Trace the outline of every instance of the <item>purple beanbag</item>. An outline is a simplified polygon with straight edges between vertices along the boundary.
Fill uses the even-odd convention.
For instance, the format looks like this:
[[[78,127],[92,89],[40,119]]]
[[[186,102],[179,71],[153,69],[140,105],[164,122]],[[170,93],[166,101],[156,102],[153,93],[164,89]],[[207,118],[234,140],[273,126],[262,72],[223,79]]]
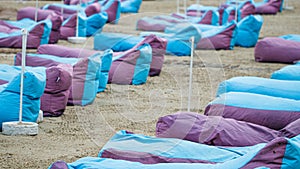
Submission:
[[[113,60],[109,74],[108,82],[110,83],[126,85],[140,85],[146,83],[149,73],[150,69],[150,65],[152,61],[152,49],[150,45],[148,44],[142,43],[138,43],[137,45],[130,49],[124,52],[115,52],[114,55]]]
[[[92,16],[90,15],[96,14],[101,12],[101,7],[102,7],[100,3],[94,3],[90,5],[85,8],[85,12],[87,17]]]
[[[240,10],[241,10],[241,19],[242,19],[247,16],[255,14],[255,6],[249,1],[245,3],[244,4]]]
[[[150,31],[161,31],[163,32],[166,28],[174,25],[174,23],[168,22],[170,21],[155,18],[147,17],[142,17],[144,18],[140,18],[137,22],[137,30]]]
[[[90,104],[94,101],[97,93],[99,82],[99,76],[100,78],[99,70],[101,65],[100,56],[98,55],[93,55],[89,57],[83,58],[77,59],[79,58],[63,58],[58,56],[38,54],[27,54],[26,58],[28,66],[38,67],[39,66],[50,68],[48,67],[57,66],[61,64],[68,64],[72,65],[73,70],[72,79],[72,84],[70,89],[70,93],[68,97],[68,105],[80,105],[82,106]],[[18,53],[15,58],[15,65],[21,65],[21,53]]]
[[[0,36],[0,47],[6,47],[17,48],[21,48],[22,46],[22,38],[21,29],[18,27],[13,26],[9,24],[2,20],[0,20],[0,33],[3,33],[3,36]],[[45,40],[44,34],[44,30],[47,29],[48,29],[48,25],[44,22],[41,22],[37,24],[29,30],[28,31],[27,44],[27,48],[36,48],[42,43],[43,37]]]
[[[37,53],[42,54],[46,54],[51,55],[58,56],[66,58],[83,58],[88,57],[94,54],[99,53],[98,51],[89,50],[80,48],[72,48],[59,45],[45,44],[46,45],[42,45],[37,49]]]
[[[201,24],[209,24],[209,25],[213,24],[212,19],[213,21],[212,17],[213,19],[213,11],[211,10],[206,11],[208,12],[204,11],[200,11],[200,12],[200,16],[198,16],[199,14],[197,11],[189,11],[187,12],[187,16],[200,17],[202,17],[202,19],[198,22],[196,23]],[[173,14],[173,16],[176,16],[176,14]]]
[[[37,17],[37,21],[45,20],[46,19],[50,19],[52,23],[52,26],[50,36],[49,43],[54,44],[52,43],[57,43],[58,39],[59,41],[60,32],[60,28],[61,26],[63,21],[63,17],[58,13],[54,11],[38,9]],[[26,18],[31,18],[29,19],[35,20],[35,16],[36,8],[32,7],[27,7],[20,9],[17,14],[17,20],[20,20]]]
[[[196,113],[186,112],[180,112],[175,114],[162,117],[158,120],[156,127],[156,137],[173,138],[177,138],[191,141],[210,145],[223,146],[247,146],[254,145],[260,143],[265,143],[270,141],[278,137],[293,137],[300,134],[300,119],[292,123],[285,128],[279,131],[273,130],[266,127],[254,124],[218,116],[207,116]]]
[[[262,5],[257,5],[255,9],[255,13],[258,14],[276,14],[276,13],[281,11],[282,3],[283,3],[282,1],[284,0],[269,0],[268,2],[264,3],[260,4]]]
[[[61,30],[60,33],[60,39],[65,40],[67,40],[69,36],[70,37],[75,36],[76,34],[76,23],[78,15],[76,14],[72,14],[69,18],[68,22],[67,22],[63,25],[62,26],[60,30]]]
[[[73,69],[71,65],[65,64],[60,64],[62,65],[53,66],[46,69],[46,87],[44,93],[41,98],[41,109],[43,112],[44,116],[49,117],[54,117],[62,115],[66,107],[68,100],[69,95],[70,93],[70,89],[72,82],[72,73]]]
[[[104,8],[100,9],[108,14],[108,19],[107,21],[108,23],[117,24],[120,16],[121,10],[121,1],[119,0],[106,0],[103,4],[102,2],[102,6],[106,8],[102,9]]]
[[[299,60],[300,60],[300,42],[298,42],[290,40],[286,40],[281,38],[275,37],[268,37],[258,41],[258,42],[255,47],[255,61],[260,62],[273,62],[292,63]]]
[[[217,49],[215,50],[224,49],[228,49],[228,50],[233,48],[233,44],[235,43],[231,43],[234,41],[235,35],[234,31],[235,31],[237,25],[235,24],[231,24],[230,26],[220,32],[215,35],[207,37],[202,37],[198,43],[197,44],[197,49]]]
[[[166,52],[167,40],[162,38],[160,38],[154,35],[149,35],[151,36],[148,36],[141,42],[145,43],[149,43],[152,49],[152,63],[151,61],[149,76],[158,76],[160,73],[163,66],[164,60],[164,56]]]

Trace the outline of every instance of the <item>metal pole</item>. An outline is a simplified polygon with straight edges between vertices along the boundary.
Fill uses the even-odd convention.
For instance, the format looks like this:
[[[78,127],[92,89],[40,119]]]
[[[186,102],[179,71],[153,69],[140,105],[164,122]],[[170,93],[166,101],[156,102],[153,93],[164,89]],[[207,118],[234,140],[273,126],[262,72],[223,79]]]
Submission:
[[[177,14],[179,14],[179,1],[181,0],[177,0]]]
[[[26,61],[26,55],[27,39],[28,31],[25,29],[23,29],[21,30],[22,34],[22,61],[21,66],[22,64],[21,74],[20,95],[20,102],[19,119],[19,123],[22,123],[23,103],[23,96],[24,76]]]
[[[80,6],[81,5],[77,4],[77,14],[76,27],[76,37],[80,36],[79,35],[79,29],[78,31],[79,27],[79,16],[80,10]],[[81,4],[81,0],[80,0],[80,4]]]
[[[200,17],[201,15],[201,9],[200,0],[197,0],[197,5],[198,5],[200,9],[197,9],[197,15],[196,13],[197,17]]]
[[[35,18],[35,22],[37,22],[38,13],[39,3],[38,5],[38,0],[36,0],[36,5]]]
[[[194,35],[193,38],[192,36],[190,40],[191,42],[191,52],[190,67],[190,71],[189,84],[189,88],[188,103],[188,112],[190,112],[190,108],[191,102],[190,104],[191,100],[192,88],[192,83],[193,69],[193,65],[194,49],[194,39],[195,41]]]
[[[64,10],[63,6],[61,9],[61,14],[63,17]],[[64,6],[64,0],[61,0],[61,1]]]
[[[235,0],[236,7],[235,12],[235,19],[237,23],[238,21],[238,2],[239,1]]]
[[[187,15],[187,2],[188,1],[184,0],[184,14]]]

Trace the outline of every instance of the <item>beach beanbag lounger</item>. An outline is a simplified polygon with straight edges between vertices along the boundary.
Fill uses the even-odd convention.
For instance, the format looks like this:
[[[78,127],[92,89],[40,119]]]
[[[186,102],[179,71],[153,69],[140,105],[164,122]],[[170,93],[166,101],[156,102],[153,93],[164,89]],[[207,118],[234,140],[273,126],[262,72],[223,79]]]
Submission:
[[[293,40],[287,40],[282,38],[276,37],[268,37],[258,41],[258,42],[255,47],[255,61],[260,62],[273,62],[292,63],[299,60],[300,60],[300,42]]]
[[[77,20],[78,18],[78,36],[81,37],[86,37],[87,22],[87,18],[84,13],[80,12],[82,13],[74,14],[73,14],[65,20],[64,21],[62,24],[60,35],[60,39],[66,40],[69,38],[67,37],[72,37],[76,36]]]
[[[55,3],[51,4],[47,4],[41,8],[44,10],[49,10],[54,11],[61,14],[62,15],[64,20],[65,20],[71,16],[72,15],[76,13],[77,13],[78,9],[80,11],[85,11],[85,8],[79,6],[79,7],[76,5],[67,5]],[[62,12],[64,13],[61,13]]]
[[[57,56],[65,58],[86,58],[92,55],[97,54],[101,54],[101,67],[100,72],[99,83],[98,92],[100,92],[105,91],[108,80],[108,73],[111,67],[113,54],[111,50],[107,50],[103,52],[78,48],[74,48],[57,45],[41,45],[36,51],[40,54],[45,54]]]
[[[229,92],[221,95],[208,104],[205,110],[205,115],[214,116],[222,116],[225,118],[232,118],[238,120],[249,122],[260,125],[265,126],[272,129],[279,130],[283,128],[294,121],[300,118],[300,105],[298,100],[289,99],[258,94],[239,92]]]
[[[164,168],[181,169],[197,169],[201,168],[210,169],[238,168],[244,169],[251,168],[263,169],[268,168],[278,168],[287,169],[292,167],[297,169],[299,161],[299,148],[298,144],[300,139],[299,136],[290,139],[286,138],[281,138],[275,139],[268,143],[262,143],[255,146],[247,147],[220,148],[220,150],[225,150],[226,153],[219,151],[218,152],[225,155],[221,158],[231,156],[227,152],[238,153],[238,157],[233,159],[227,160],[227,158],[225,162],[217,163],[202,162],[190,163],[183,163],[181,162],[171,163],[170,164],[171,160],[164,160],[168,162],[165,162],[153,164],[145,164],[138,162],[133,162],[126,160],[121,160],[110,158],[89,157],[85,157],[78,160],[72,163],[67,163],[60,160],[55,162],[50,165],[49,169],[58,169],[56,168],[64,169],[87,168],[96,168],[109,169],[113,165],[115,169],[121,169],[125,168],[138,169],[142,168],[145,169],[160,169]],[[200,152],[204,151],[207,153],[203,156],[210,156],[211,152],[214,148],[210,146],[208,150],[202,149],[201,148]],[[152,158],[148,154],[145,158],[143,155],[144,161],[149,161],[153,159],[162,159],[163,162],[163,158]],[[185,149],[180,152],[185,152]],[[141,159],[141,156],[136,158]]]
[[[183,14],[173,13],[169,15],[160,15],[152,17],[154,19],[166,21],[172,23],[190,23],[201,24],[218,25],[218,23],[215,18],[211,18],[215,16],[210,13],[212,11],[207,11],[199,17],[188,16]]]
[[[271,79],[288,80],[293,80],[300,81],[300,65],[296,65],[298,64],[294,65],[289,65],[282,68],[281,69],[276,71],[272,73],[271,78]]]
[[[299,42],[300,42],[300,35],[296,34],[287,34],[289,35],[278,36],[283,39],[288,40]]]
[[[238,31],[237,28],[236,23],[237,22],[233,21],[232,22],[225,25],[220,26],[204,25],[197,24],[194,26],[197,26],[202,32],[202,37],[198,43],[197,44],[197,49],[217,49],[215,50],[224,49],[233,49],[235,44],[236,39],[236,35]]]
[[[121,12],[121,1],[119,0],[104,0],[106,1],[102,1],[101,4],[102,6],[101,11],[103,11],[107,13],[108,18],[107,22],[113,24],[117,24],[120,18]]]
[[[77,15],[80,15],[79,16],[79,36],[91,36],[98,31],[101,31],[102,27],[104,26],[108,19],[108,13],[104,12],[101,11],[102,6],[98,2],[90,5],[84,8],[84,7],[80,8],[80,10],[79,14],[77,14],[78,7],[75,5],[71,6],[59,4],[49,4],[43,7],[43,9],[51,10],[57,12],[57,13],[61,13],[62,8],[63,9],[63,13],[64,21],[62,25],[62,35],[61,39],[66,39],[71,36],[75,36],[76,31]]]
[[[54,66],[47,68],[41,68],[45,69],[46,77],[46,84],[43,95],[41,96],[40,101],[40,108],[43,112],[44,117],[45,116],[58,116],[62,115],[66,107],[68,98],[69,96],[71,83],[72,81],[72,69],[71,65],[67,65],[66,64],[62,65]],[[11,76],[12,75],[17,75],[21,72],[15,71],[10,71]],[[8,72],[11,68],[3,67],[5,66],[0,66],[2,69],[6,68]],[[37,68],[28,67],[26,69],[35,69]]]
[[[2,130],[2,123],[10,121],[19,121],[20,95],[21,68],[7,65],[2,65],[1,63],[0,68],[0,79],[2,80],[2,84],[0,86],[0,103],[1,107],[0,114],[0,130]],[[36,122],[39,114],[40,108],[40,98],[44,92],[46,81],[45,68],[31,68],[27,67],[24,74],[23,93],[23,108],[22,121],[31,122]]]
[[[278,137],[284,137],[284,133],[288,135],[286,137],[293,136],[300,134],[300,126],[296,127],[297,124],[300,124],[300,119],[295,122],[284,130],[284,132],[273,130],[266,127],[255,124],[237,120],[229,118],[224,118],[220,116],[207,116],[196,113],[188,112],[179,112],[174,114],[161,117],[159,119],[156,126],[156,136],[163,138],[177,138],[187,140],[194,142],[201,143],[209,145],[224,146],[249,146],[254,145],[260,143],[265,143],[273,140]]]
[[[51,31],[50,36],[49,43],[52,44],[57,43],[58,39],[59,41],[60,33],[60,28],[62,24],[63,20],[63,17],[57,12],[49,10],[46,10],[38,9],[37,14],[37,21],[41,21],[46,19],[50,19],[52,23]],[[21,20],[25,18],[28,18],[32,20],[36,20],[35,19],[36,8],[32,7],[27,7],[19,9],[17,15],[17,20]]]
[[[57,169],[94,168],[111,169],[109,168],[120,169],[128,168],[135,169],[160,169],[164,168],[181,169],[197,169],[201,168],[210,169],[239,168],[243,169],[254,168],[280,168],[284,169],[293,168],[297,168],[300,160],[299,147],[300,137],[299,135],[292,138],[279,137],[267,143],[261,143],[253,146],[241,147],[223,147],[211,146],[173,138],[158,138],[152,137],[129,133],[125,131],[120,131],[111,138],[108,142],[101,150],[98,157],[84,157],[72,163],[67,163],[60,160],[50,165],[48,169]]]
[[[164,56],[166,52],[166,49],[167,41],[154,35],[150,35],[143,38],[143,37],[134,36],[126,34],[114,33],[99,33],[101,34],[96,34],[94,38],[94,49],[96,50],[100,50],[111,49],[116,52],[119,52],[128,50],[134,47],[136,44],[141,43],[149,43],[152,49],[152,61],[150,69],[149,76],[157,76],[160,74],[163,64],[164,60]]]
[[[69,5],[76,5],[80,3],[80,0],[64,0],[64,4]],[[82,4],[80,5],[89,4],[100,1],[102,0],[81,0],[81,2]]]
[[[201,17],[201,21],[196,23],[202,24],[217,25],[219,25],[219,12],[217,7],[208,6],[204,6],[196,4],[193,4],[187,8],[187,13],[186,11],[187,16],[191,16],[199,18],[200,17]],[[183,18],[184,20],[184,17]],[[187,18],[188,20],[188,17]]]
[[[88,17],[87,20],[86,25],[87,23],[86,32],[86,36],[91,37],[89,36],[93,36],[96,32],[97,33],[101,32],[103,27],[106,23],[108,19],[108,17],[106,13],[97,13],[99,14],[95,14]]]
[[[141,32],[140,35],[144,37],[153,34],[157,36],[162,38],[167,39],[167,45],[166,52],[173,55],[180,56],[189,56],[191,53],[191,44],[190,40],[193,35],[195,39],[195,44],[196,44],[200,41],[201,37],[201,30],[194,25],[195,24],[186,23],[182,23],[180,24],[176,24],[172,27],[169,27],[169,28],[165,30],[165,33],[153,32]]]
[[[68,100],[70,93],[70,88],[72,84],[72,80],[73,70],[72,66],[67,64],[61,64],[56,66],[52,66],[46,69],[46,79],[47,79],[44,93],[41,98],[41,109],[43,112],[44,117],[56,117],[62,115],[67,105]]]
[[[258,15],[251,15],[247,16],[238,22],[237,27],[237,34],[235,46],[247,47],[254,47],[256,44],[258,40],[260,32],[261,29],[263,24],[263,20],[262,16]]]
[[[255,13],[258,14],[277,14],[277,12],[281,12],[283,7],[283,4],[284,0],[263,0],[263,1],[255,3],[254,2],[255,6]]]
[[[219,12],[221,16],[222,20],[222,24],[226,24],[228,22],[232,22],[230,21],[235,20],[238,22],[247,16],[255,14],[255,7],[252,1],[253,0],[239,1],[241,2],[233,1],[229,0],[219,8]],[[235,15],[236,9],[236,2],[237,4],[238,2],[237,19],[235,18],[236,14]]]
[[[40,66],[47,67],[56,66],[60,64],[69,64],[73,66],[72,84],[68,100],[68,105],[83,105],[91,104],[94,100],[96,96],[98,90],[100,73],[101,63],[101,58],[100,60],[101,55],[96,54],[85,58],[64,58],[56,56],[51,55],[39,54],[27,54],[26,58],[27,62],[26,65],[35,67]],[[20,53],[16,55],[15,61],[15,65],[21,65],[21,55]]]
[[[228,80],[226,80],[220,83],[219,86],[217,93],[217,97],[224,93],[233,92],[242,92],[253,93],[271,96],[285,98],[297,100],[300,100],[300,96],[298,93],[300,90],[300,81],[293,81],[281,80],[271,79],[256,77],[235,77]]]
[[[144,17],[142,18],[138,19],[136,28],[137,30],[148,31],[159,31],[163,32],[166,28],[174,25],[174,24],[168,21],[160,19],[156,19],[151,17]]]
[[[88,17],[98,13],[106,13],[108,17],[107,23],[117,24],[120,18],[121,12],[121,1],[119,0],[104,0],[100,1],[96,0],[92,0],[81,4],[82,8],[85,12]],[[79,4],[79,1],[76,0],[72,2],[69,4],[73,6],[57,4],[46,5],[44,8],[50,8],[53,10],[61,11],[61,8],[68,10],[68,13],[72,14],[76,12],[77,8],[77,5],[75,4]],[[87,6],[85,5],[86,3],[87,5]]]
[[[51,21],[48,19],[38,22],[36,22],[30,19],[26,18],[19,21],[8,21],[0,20],[0,47],[17,48],[21,48],[22,46],[22,34],[21,29],[26,28],[28,32],[27,43],[27,48],[37,48],[40,44],[48,44],[51,31]]]
[[[149,73],[150,69],[150,65],[152,61],[152,49],[150,45],[148,44],[140,43],[131,49],[124,52],[116,53],[114,53],[114,55],[110,71],[109,72],[109,77],[108,81],[109,83],[126,85],[140,85],[146,83]]]
[[[129,133],[125,131],[120,131],[110,139],[106,145],[100,150],[98,158],[87,157],[79,160],[73,163],[67,164],[61,161],[57,162],[58,166],[54,163],[49,167],[52,169],[59,166],[64,169],[69,168],[76,168],[80,167],[85,168],[111,168],[112,164],[116,168],[153,168],[151,169],[167,168],[171,167],[177,169],[197,169],[202,168],[213,169],[236,168],[240,168],[244,169],[249,168],[258,168],[262,166],[269,168],[284,168],[297,167],[299,160],[299,148],[298,144],[300,140],[299,136],[289,138],[279,137],[267,143],[261,143],[253,146],[241,147],[223,147],[211,146],[173,138],[158,138],[152,137]],[[293,159],[291,161],[287,159]]]
[[[142,3],[142,0],[121,0],[121,12],[124,13],[138,13],[139,10]]]

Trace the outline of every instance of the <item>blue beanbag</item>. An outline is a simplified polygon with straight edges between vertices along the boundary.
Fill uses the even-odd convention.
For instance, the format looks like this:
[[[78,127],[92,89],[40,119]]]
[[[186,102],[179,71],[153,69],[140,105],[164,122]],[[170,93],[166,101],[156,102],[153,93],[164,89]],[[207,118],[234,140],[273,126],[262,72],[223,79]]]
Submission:
[[[235,45],[243,47],[251,47],[255,46],[258,40],[260,32],[261,29],[263,24],[263,20],[262,16],[258,15],[249,15],[238,22],[237,27],[238,27],[238,31]]]
[[[219,96],[224,93],[231,92],[244,92],[260,94],[272,96],[277,97],[287,98],[291,99],[300,100],[300,94],[299,96],[300,86],[300,81],[291,81],[283,80],[269,79],[257,77],[235,77],[228,80],[224,81],[219,84],[219,87],[217,92],[217,96]]]
[[[14,121],[18,121],[19,119],[20,92],[21,68],[13,66],[5,65],[0,65],[0,80],[7,82],[0,85],[0,130],[1,130],[3,122]],[[40,68],[42,67],[36,68],[26,67],[26,70],[24,74],[23,102],[23,109],[22,120],[29,122],[36,122],[39,114],[40,106],[40,97],[43,95],[46,84],[46,75],[45,68]]]
[[[293,80],[300,81],[300,65],[295,64],[297,65],[292,65],[286,66],[272,73],[271,77],[272,79],[287,80]]]

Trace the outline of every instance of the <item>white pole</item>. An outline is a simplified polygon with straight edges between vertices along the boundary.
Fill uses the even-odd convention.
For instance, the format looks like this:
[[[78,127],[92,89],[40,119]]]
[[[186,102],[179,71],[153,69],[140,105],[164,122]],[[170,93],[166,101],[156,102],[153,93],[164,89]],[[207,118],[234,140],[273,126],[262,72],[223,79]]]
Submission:
[[[63,6],[61,9],[61,14],[63,17],[64,10]],[[61,0],[61,1],[64,6],[64,0]]]
[[[78,3],[77,8],[77,14],[76,27],[76,37],[78,37],[79,32],[78,28],[79,30],[79,13],[80,7]],[[81,1],[80,2],[81,4]]]
[[[177,0],[177,14],[179,14],[180,10],[179,11],[180,5],[179,1],[181,0]]]
[[[188,103],[188,112],[190,112],[190,104],[191,100],[192,88],[192,81],[193,69],[193,65],[194,49],[194,38],[195,40],[194,35],[193,38],[192,36],[190,40],[191,42],[191,52],[190,67],[190,71],[189,84],[189,88]]]
[[[239,1],[235,0],[236,5],[235,14],[235,19],[237,23],[238,21],[238,2]]]
[[[187,0],[184,0],[184,14],[187,15]]]
[[[197,9],[197,13],[196,16],[199,17],[201,16],[201,6],[200,8],[201,4],[200,6],[200,0],[198,0],[196,1],[198,6],[199,6],[200,9]]]
[[[39,3],[38,5],[38,0],[36,0],[36,5],[35,18],[35,22],[37,22],[38,13]]]
[[[26,61],[26,53],[27,41],[27,37],[28,33],[26,29],[23,29],[21,30],[22,34],[22,61],[21,66],[22,64],[21,75],[21,80],[20,84],[21,82],[20,89],[20,102],[19,119],[19,123],[22,123],[22,115],[23,111],[22,113],[23,105],[23,86],[24,76]]]

